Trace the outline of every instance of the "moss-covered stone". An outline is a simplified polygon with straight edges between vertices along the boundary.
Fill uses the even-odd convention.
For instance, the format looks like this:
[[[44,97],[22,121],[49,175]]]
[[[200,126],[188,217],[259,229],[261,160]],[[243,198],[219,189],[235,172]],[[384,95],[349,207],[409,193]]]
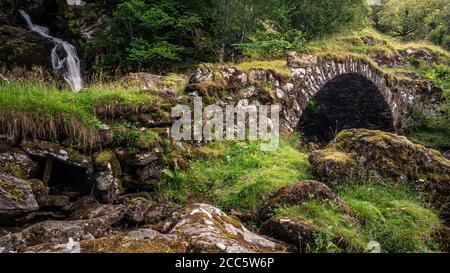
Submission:
[[[405,184],[414,189],[421,189],[427,196],[430,202],[434,204],[446,217],[450,215],[450,206],[448,202],[450,195],[450,161],[423,146],[414,144],[404,137],[385,132],[362,129],[353,129],[342,133],[324,149],[311,152],[310,159],[317,177],[332,184],[341,184],[353,180],[365,180],[390,181]]]
[[[139,149],[146,150],[154,148],[159,142],[160,140],[159,134],[154,131],[149,129],[144,131],[139,134],[136,140],[136,145]]]
[[[49,190],[43,183],[41,180],[35,179],[29,179],[31,180],[27,180],[28,184],[31,186],[32,190],[33,193],[40,207],[44,206],[47,202],[48,198]]]
[[[31,159],[27,154],[22,151],[18,150],[11,150],[0,154],[0,172],[7,173],[11,174],[11,175],[22,179],[26,179],[34,175],[37,170],[38,164]]]
[[[0,173],[0,217],[4,214],[8,215],[31,211],[38,209],[38,204],[33,194],[31,186],[24,180],[14,177],[8,174]]]
[[[84,253],[178,253],[183,251],[183,247],[181,244],[177,244],[177,242],[168,242],[167,240],[155,238],[151,239],[138,239],[128,236],[119,235],[110,237],[102,238],[94,240],[82,241],[81,244],[81,251]]]
[[[111,150],[106,150],[104,151],[99,153],[94,156],[94,161],[96,165],[96,167],[100,169],[101,170],[106,170],[108,169],[108,165],[109,163],[112,169],[112,170],[115,175],[121,175],[121,172],[122,173],[120,164],[117,159],[114,152]]]

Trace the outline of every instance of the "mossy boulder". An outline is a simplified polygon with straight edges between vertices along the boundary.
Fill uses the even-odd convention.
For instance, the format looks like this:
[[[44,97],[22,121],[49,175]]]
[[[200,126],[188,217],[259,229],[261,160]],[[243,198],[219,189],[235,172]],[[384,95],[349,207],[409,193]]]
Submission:
[[[310,159],[317,178],[332,185],[340,184],[354,180],[362,180],[389,181],[407,185],[414,189],[419,189],[424,192],[429,202],[439,209],[445,217],[450,216],[450,205],[449,201],[450,193],[450,161],[431,150],[411,142],[405,137],[385,132],[362,129],[353,129],[341,132],[325,149],[311,152]]]
[[[37,202],[33,194],[32,188],[26,181],[16,177],[4,173],[0,173],[0,217],[13,215],[20,214],[37,210],[39,207]]]
[[[25,152],[18,150],[11,150],[0,154],[0,172],[11,174],[13,176],[23,179],[27,179],[33,176],[37,172],[38,168],[38,164],[31,159]]]
[[[7,252],[10,251],[24,251],[27,247],[45,243],[54,244],[60,244],[67,243],[70,237],[75,240],[90,239],[106,236],[111,233],[111,228],[109,224],[99,217],[95,219],[71,221],[45,221],[31,226],[17,233],[6,235],[0,238],[0,244],[4,247],[3,251]]]
[[[125,207],[121,205],[99,205],[95,207],[90,206],[86,207],[81,206],[77,207],[82,210],[77,213],[78,219],[74,220],[56,221],[45,221],[30,226],[16,233],[6,235],[0,238],[0,245],[4,249],[0,248],[0,252],[16,251],[21,252],[25,251],[31,247],[44,244],[43,246],[53,246],[68,243],[71,238],[76,241],[89,240],[114,235],[114,229],[111,227],[123,219],[125,211]],[[81,202],[84,204],[90,202]]]

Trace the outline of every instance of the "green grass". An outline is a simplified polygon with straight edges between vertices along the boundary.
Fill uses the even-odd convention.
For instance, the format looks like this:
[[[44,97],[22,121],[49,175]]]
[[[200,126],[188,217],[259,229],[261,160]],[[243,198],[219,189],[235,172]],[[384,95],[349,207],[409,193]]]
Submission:
[[[90,87],[79,93],[75,93],[65,90],[60,90],[53,86],[39,83],[23,82],[14,82],[10,83],[0,83],[0,115],[2,119],[2,127],[7,134],[15,136],[40,132],[40,137],[58,137],[58,133],[64,133],[74,137],[74,141],[83,136],[87,138],[94,136],[97,129],[102,122],[101,117],[107,117],[108,113],[116,116],[115,111],[119,113],[125,109],[136,109],[155,102],[157,99],[147,94],[136,91],[127,91],[117,88],[110,88],[106,86],[98,85]],[[83,143],[86,139],[79,140]]]
[[[160,192],[167,198],[185,202],[196,200],[207,201],[226,209],[232,208],[249,212],[253,210],[261,203],[263,196],[287,185],[311,178],[310,167],[307,154],[299,151],[295,148],[293,140],[281,140],[278,150],[271,152],[260,152],[260,142],[215,142],[210,144],[202,153],[201,159],[191,162],[189,169],[167,173],[169,178],[161,184]]]
[[[377,241],[381,244],[382,250],[386,252],[428,252],[436,250],[437,246],[434,236],[440,226],[438,214],[420,199],[417,194],[407,188],[402,186],[372,185],[350,185],[340,188],[338,191],[339,196],[349,205],[358,220],[363,223],[362,232],[366,238]]]
[[[420,144],[429,148],[443,152],[447,151],[450,147],[450,134],[443,130],[436,129],[432,128],[422,127],[408,135],[408,137],[412,142]]]
[[[236,65],[235,66],[239,69],[247,73],[252,69],[257,69],[272,70],[281,75],[287,77],[291,76],[292,72],[287,65],[287,61],[285,60],[270,60],[268,61],[259,61],[243,62]]]
[[[322,202],[315,200],[299,206],[279,208],[275,211],[277,215],[283,217],[300,217],[322,228],[326,233],[319,237],[311,248],[311,252],[364,252],[368,242],[373,241],[380,243],[382,252],[396,253],[415,252],[429,252],[436,251],[438,247],[435,236],[440,226],[440,222],[437,213],[431,209],[414,193],[405,187],[366,183],[368,184],[350,184],[337,188],[336,192],[342,200],[346,202],[351,209],[354,217],[359,221],[360,227],[341,212],[337,206],[328,202]],[[334,238],[343,238],[344,244],[336,245]]]

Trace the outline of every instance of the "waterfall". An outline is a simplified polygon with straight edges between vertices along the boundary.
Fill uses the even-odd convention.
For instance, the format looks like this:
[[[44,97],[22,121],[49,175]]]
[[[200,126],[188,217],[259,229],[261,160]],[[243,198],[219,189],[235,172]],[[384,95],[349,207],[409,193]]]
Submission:
[[[80,61],[77,55],[76,48],[71,44],[58,38],[54,37],[49,34],[49,29],[45,27],[33,24],[29,15],[23,10],[19,10],[20,14],[22,15],[31,31],[35,32],[47,39],[53,42],[54,46],[51,52],[51,58],[52,64],[54,69],[63,71],[64,78],[66,82],[71,86],[72,91],[77,92],[81,90],[83,86],[83,80],[81,74]],[[62,58],[58,55],[58,51],[64,51],[66,56]]]

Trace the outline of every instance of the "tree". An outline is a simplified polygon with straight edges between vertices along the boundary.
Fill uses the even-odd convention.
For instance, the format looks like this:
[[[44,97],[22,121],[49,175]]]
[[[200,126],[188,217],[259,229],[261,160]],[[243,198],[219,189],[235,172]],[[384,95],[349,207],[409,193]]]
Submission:
[[[443,47],[450,51],[450,3],[446,0],[439,0],[436,5],[437,7],[432,14],[431,14],[426,18],[425,22],[427,29],[428,33],[426,38],[434,43]]]
[[[380,24],[385,27],[389,34],[399,37],[404,40],[412,38],[419,38],[425,34],[427,30],[425,23],[428,17],[442,7],[444,1],[438,0],[389,0],[384,6],[380,18]]]
[[[208,7],[207,1],[197,0],[192,1],[186,0],[163,1],[149,0],[127,0],[119,4],[113,14],[109,31],[102,39],[101,45],[105,47],[104,64],[111,67],[122,65],[126,71],[145,69],[163,71],[172,66],[180,65],[184,59],[195,54],[195,46],[193,37],[196,29],[202,25],[206,11]]]
[[[338,1],[328,0],[285,0],[286,10],[286,16],[289,17],[289,22],[292,27],[305,33],[308,38],[315,38],[321,35],[328,34],[343,30],[349,28],[360,28],[367,24],[369,16],[369,8],[366,0],[342,0]]]

